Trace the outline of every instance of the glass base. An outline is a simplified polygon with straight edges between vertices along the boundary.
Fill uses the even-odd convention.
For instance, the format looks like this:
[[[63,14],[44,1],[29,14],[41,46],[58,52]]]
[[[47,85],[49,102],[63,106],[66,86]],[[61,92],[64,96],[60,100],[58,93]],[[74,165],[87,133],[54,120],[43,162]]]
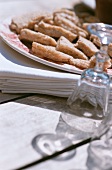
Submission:
[[[103,118],[104,114],[103,108],[99,105],[98,104],[95,108],[94,105],[90,103],[90,102],[92,101],[88,100],[91,101],[89,102],[87,101],[86,100],[82,101],[81,99],[78,99],[69,106],[70,108],[71,113],[75,113],[73,114],[77,113],[81,116],[88,117],[94,117],[98,119]]]

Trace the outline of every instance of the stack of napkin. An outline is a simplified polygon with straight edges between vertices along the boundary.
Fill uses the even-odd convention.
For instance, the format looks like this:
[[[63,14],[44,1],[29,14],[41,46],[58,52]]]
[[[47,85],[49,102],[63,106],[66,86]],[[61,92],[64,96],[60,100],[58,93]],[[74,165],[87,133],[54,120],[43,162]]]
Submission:
[[[80,75],[66,72],[50,67],[32,60],[23,55],[20,54],[8,46],[1,40],[0,41],[0,90],[4,93],[36,93],[45,94],[63,97],[67,97],[71,94],[73,90],[77,85],[78,80],[80,77]],[[110,93],[110,97],[112,100],[112,90]]]
[[[72,74],[74,73],[69,73],[50,67],[44,65],[30,59],[20,54],[8,46],[1,40],[0,41],[0,90],[4,93],[37,93],[53,95],[63,97],[68,97],[71,93],[74,87],[77,83],[78,78],[79,80],[80,75]]]

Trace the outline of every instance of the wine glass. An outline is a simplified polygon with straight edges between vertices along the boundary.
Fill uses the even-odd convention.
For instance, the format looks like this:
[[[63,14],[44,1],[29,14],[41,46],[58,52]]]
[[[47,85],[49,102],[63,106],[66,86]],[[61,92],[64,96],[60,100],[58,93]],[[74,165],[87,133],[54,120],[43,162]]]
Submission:
[[[108,46],[108,44],[112,42],[112,26],[107,24],[99,23],[92,23],[88,25],[87,29],[90,34],[94,34],[98,36],[100,38],[102,45],[99,53],[96,53],[96,64],[95,68],[86,70],[82,73],[81,78],[78,83],[78,84],[77,88],[76,85],[72,94],[69,98],[67,102],[70,107],[70,109],[74,115],[74,113],[76,114],[77,112],[80,113],[80,116],[84,115],[84,116],[93,118],[94,117],[96,116],[97,119],[102,119],[105,115],[107,111],[109,90],[110,79],[108,75],[107,74],[103,72],[103,66],[105,61],[108,60],[108,55],[106,54]],[[62,116],[64,117],[68,117],[66,118],[66,122],[68,122],[70,115],[66,116],[66,114]],[[80,102],[81,99],[78,100],[79,94],[83,101],[84,102]],[[103,81],[105,84],[105,88],[100,88],[100,86],[103,86]],[[88,98],[89,102],[89,104],[87,100],[84,104],[85,99],[83,98]],[[86,96],[85,92],[89,94]],[[99,85],[95,87],[95,83],[97,85]],[[71,123],[71,126],[73,126],[73,123]],[[104,95],[106,97],[101,97]],[[98,122],[97,127],[99,124]],[[98,96],[99,94],[99,97],[96,97]],[[99,90],[98,87],[99,86]],[[77,106],[76,104],[77,102]],[[86,107],[86,111],[85,109]]]
[[[108,44],[112,42],[112,26],[107,24],[101,23],[92,23],[87,26],[87,29],[90,34],[94,34],[98,36],[99,37],[102,44],[101,47],[100,51],[96,53],[96,65],[94,68],[85,70],[82,74],[77,86],[74,90],[70,97],[69,97],[67,102],[72,112],[79,112],[81,115],[90,116],[90,117],[95,115],[99,117],[104,117],[107,111],[109,94],[110,80],[110,79],[109,75],[104,72],[103,71],[104,64],[106,60],[108,60],[109,56],[108,58],[107,52]]]

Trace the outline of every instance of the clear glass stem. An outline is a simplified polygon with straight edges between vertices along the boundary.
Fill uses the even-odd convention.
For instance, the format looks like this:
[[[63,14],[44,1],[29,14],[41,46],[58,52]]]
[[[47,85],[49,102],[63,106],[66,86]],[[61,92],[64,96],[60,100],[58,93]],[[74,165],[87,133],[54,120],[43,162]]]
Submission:
[[[102,72],[104,68],[104,63],[102,62],[98,62],[100,61],[96,60],[96,64],[94,68],[94,71],[97,72]]]
[[[97,72],[103,72],[104,68],[104,65],[106,61],[108,58],[107,52],[103,50],[100,50],[100,51],[96,53],[96,64],[94,68],[94,71]],[[107,46],[102,46],[102,49],[105,49],[103,48]]]

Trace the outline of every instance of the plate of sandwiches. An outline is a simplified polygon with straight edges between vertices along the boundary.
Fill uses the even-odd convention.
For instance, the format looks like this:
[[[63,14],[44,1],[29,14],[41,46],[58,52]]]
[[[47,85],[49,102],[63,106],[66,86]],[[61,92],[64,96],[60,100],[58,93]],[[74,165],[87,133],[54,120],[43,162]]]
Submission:
[[[91,68],[95,66],[96,61],[95,57],[95,53],[99,51],[101,43],[98,37],[94,35],[90,35],[87,31],[87,27],[88,23],[86,22],[96,22],[97,18],[86,13],[82,13],[79,17],[74,11],[67,9],[62,8],[51,13],[45,13],[33,12],[29,14],[24,14],[20,16],[11,17],[4,20],[0,27],[0,35],[4,42],[12,48],[18,52],[31,59],[35,61],[46,65],[52,67],[69,72],[74,73],[81,74],[84,69]],[[111,64],[112,50],[112,44],[110,44],[108,48],[108,53],[110,57],[108,61],[104,65],[104,70],[111,74],[112,74]]]

